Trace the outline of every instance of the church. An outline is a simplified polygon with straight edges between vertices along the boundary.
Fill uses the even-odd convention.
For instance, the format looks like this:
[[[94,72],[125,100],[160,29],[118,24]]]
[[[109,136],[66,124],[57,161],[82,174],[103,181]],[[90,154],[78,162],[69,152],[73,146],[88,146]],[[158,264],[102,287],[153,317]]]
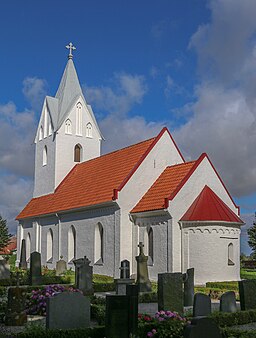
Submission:
[[[125,259],[130,261],[132,276],[136,275],[136,259],[139,241],[144,243],[144,253],[148,256],[149,276],[151,280],[157,280],[158,273],[171,272],[184,272],[188,268],[195,268],[195,284],[204,284],[208,281],[229,281],[240,280],[240,229],[243,223],[239,216],[239,208],[235,203],[209,157],[204,153],[198,158],[187,163],[168,129],[164,127],[155,137],[101,156],[101,143],[104,139],[96,120],[91,106],[87,103],[82,91],[73,60],[73,46],[70,42],[68,60],[55,97],[46,96],[43,104],[42,111],[35,137],[35,173],[33,197],[17,217],[19,223],[17,231],[17,265],[20,257],[21,241],[25,238],[28,261],[31,251],[41,252],[42,264],[53,270],[62,256],[69,268],[74,269],[73,260],[87,255],[93,266],[93,272],[118,278],[120,273],[120,262]]]

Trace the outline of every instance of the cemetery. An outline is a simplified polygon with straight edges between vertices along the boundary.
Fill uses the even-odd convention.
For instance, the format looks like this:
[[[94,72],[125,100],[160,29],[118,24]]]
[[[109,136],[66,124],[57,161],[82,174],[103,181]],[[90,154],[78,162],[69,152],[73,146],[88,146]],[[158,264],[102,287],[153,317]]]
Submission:
[[[27,263],[25,246],[21,251],[20,266],[16,267],[7,263],[1,255],[0,264],[0,337],[93,337],[105,337],[109,338],[122,337],[155,337],[194,338],[207,337],[211,338],[256,337],[256,329],[256,271],[250,269],[249,280],[246,270],[241,270],[241,282],[222,282],[208,283],[204,286],[195,286],[194,281],[194,269],[190,268],[184,273],[167,273],[159,274],[157,282],[150,281],[148,277],[147,264],[147,257],[140,242],[140,254],[136,257],[138,274],[137,278],[130,278],[130,262],[126,260],[120,263],[120,279],[93,274],[93,267],[86,256],[75,260],[75,271],[68,270],[66,262],[61,257],[53,271],[41,266],[41,255],[37,252],[31,253],[28,265]]]

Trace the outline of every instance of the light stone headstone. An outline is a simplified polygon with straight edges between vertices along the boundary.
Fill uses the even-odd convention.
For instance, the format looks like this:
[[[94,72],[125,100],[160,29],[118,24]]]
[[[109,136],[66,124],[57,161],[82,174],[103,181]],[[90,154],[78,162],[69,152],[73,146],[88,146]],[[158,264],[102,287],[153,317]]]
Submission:
[[[5,325],[10,326],[23,326],[27,321],[27,315],[25,310],[26,302],[26,295],[25,288],[21,287],[9,287],[8,292],[8,296],[7,309],[5,319]]]
[[[139,292],[150,292],[151,290],[151,283],[149,279],[148,272],[148,267],[147,263],[148,259],[148,256],[145,256],[144,252],[143,251],[143,244],[141,241],[138,246],[139,248],[139,255],[135,257],[137,262],[137,277],[136,284],[139,285]]]
[[[127,295],[106,295],[106,318],[105,322],[106,334],[106,338],[129,338],[130,334],[129,333],[130,328],[129,323],[129,313],[130,297]]]
[[[202,293],[196,293],[194,297],[193,312],[193,317],[209,316],[211,313],[211,301],[210,297]]]
[[[90,326],[90,303],[89,298],[84,296],[79,292],[63,292],[51,297],[47,298],[46,309],[46,329],[70,329],[85,328]]]
[[[243,280],[239,281],[239,286],[240,304],[241,310],[247,310],[256,309],[256,296],[255,298],[256,292],[256,279],[253,279],[249,280]]]
[[[183,314],[183,277],[182,273],[162,273],[158,275],[158,310],[165,310],[175,311]]]
[[[187,269],[186,273],[183,275],[184,289],[183,287],[184,293],[184,306],[193,306],[194,292],[194,268],[189,268],[191,269]]]
[[[222,338],[222,336],[220,330],[213,320],[214,319],[206,318],[196,318],[192,319],[191,324],[187,325],[184,331],[184,338]]]
[[[0,279],[9,279],[10,277],[10,266],[4,258],[0,255]]]
[[[29,280],[29,284],[32,285],[40,285],[42,282],[41,263],[41,255],[40,253],[35,251],[36,252],[32,252],[30,256],[30,263]]]
[[[220,299],[220,311],[223,312],[236,312],[237,310],[236,303],[236,299],[235,292],[233,291],[228,291],[223,294]]]
[[[62,256],[60,260],[56,262],[56,276],[59,276],[63,274],[67,271],[67,263],[66,261],[62,259]]]
[[[93,267],[89,265],[92,262],[85,256],[84,258],[80,258],[76,260],[73,261],[75,265],[75,280],[76,288],[80,289],[83,293],[85,295],[92,295],[93,293],[92,276],[93,278]]]
[[[26,244],[25,239],[22,239],[21,248],[20,258],[19,267],[20,269],[27,270],[27,266],[26,249]]]

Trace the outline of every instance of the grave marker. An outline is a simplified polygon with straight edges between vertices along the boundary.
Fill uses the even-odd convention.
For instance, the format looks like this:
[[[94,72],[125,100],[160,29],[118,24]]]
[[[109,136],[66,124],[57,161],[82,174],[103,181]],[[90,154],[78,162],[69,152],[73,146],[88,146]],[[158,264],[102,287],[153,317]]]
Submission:
[[[241,310],[245,310],[256,309],[256,296],[255,298],[256,292],[256,280],[254,279],[250,280],[243,280],[239,281],[239,286],[240,304]]]
[[[193,317],[196,317],[207,316],[211,314],[211,301],[210,297],[202,293],[196,293],[194,297],[193,312]]]
[[[184,306],[193,306],[194,292],[194,268],[187,269],[187,271],[184,275],[183,273],[184,291]]]
[[[27,266],[26,249],[26,244],[25,239],[22,239],[21,248],[20,258],[19,267],[20,269],[27,270]]]
[[[63,257],[64,256],[59,257],[61,258],[60,260],[56,262],[56,276],[59,276],[63,274],[67,271],[67,265],[66,261],[62,259]]]
[[[183,278],[182,273],[163,273],[158,275],[158,310],[165,310],[176,311],[183,314]]]
[[[236,299],[235,292],[233,291],[228,291],[223,294],[220,299],[220,311],[223,312],[236,312],[237,310],[236,303]]]
[[[92,295],[93,293],[92,279],[93,273],[93,267],[88,265],[92,262],[85,256],[84,258],[80,258],[76,260],[73,261],[75,265],[75,281],[76,287],[82,291],[84,295]]]
[[[27,321],[27,317],[25,309],[26,295],[25,289],[21,287],[9,287],[8,291],[8,295],[7,310],[5,320],[5,325],[10,326],[20,326],[24,325]]]
[[[7,259],[4,259],[0,254],[0,279],[9,279],[10,277],[10,266],[6,260]]]
[[[151,290],[151,284],[148,275],[148,267],[147,263],[148,259],[148,256],[145,256],[144,252],[143,251],[143,246],[144,246],[142,242],[140,242],[138,246],[139,248],[139,256],[136,256],[137,266],[137,277],[136,284],[140,285],[139,286],[139,291],[142,292],[150,292]]]
[[[222,336],[220,330],[213,320],[209,318],[196,318],[192,319],[191,324],[186,327],[184,331],[184,338],[222,338]]]
[[[41,263],[41,255],[40,253],[35,251],[36,252],[32,252],[30,256],[30,263],[29,280],[29,284],[32,285],[40,285],[42,282]]]

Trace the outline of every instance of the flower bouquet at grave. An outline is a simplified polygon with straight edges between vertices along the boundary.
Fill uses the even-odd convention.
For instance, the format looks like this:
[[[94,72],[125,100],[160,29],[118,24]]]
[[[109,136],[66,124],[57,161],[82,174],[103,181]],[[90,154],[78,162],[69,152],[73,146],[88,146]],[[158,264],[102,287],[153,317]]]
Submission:
[[[164,338],[170,337],[175,338],[179,338],[183,336],[184,327],[190,322],[187,319],[175,312],[169,311],[160,311],[156,313],[154,318],[148,315],[139,315],[139,325],[141,326],[143,322],[145,326],[145,333],[147,337]]]
[[[63,291],[74,292],[80,292],[81,294],[81,291],[72,287],[66,287],[59,285],[48,285],[41,289],[37,290],[32,290],[32,292],[26,303],[26,310],[27,314],[34,315],[39,315],[46,316],[46,299],[53,296],[58,293],[65,292]]]

